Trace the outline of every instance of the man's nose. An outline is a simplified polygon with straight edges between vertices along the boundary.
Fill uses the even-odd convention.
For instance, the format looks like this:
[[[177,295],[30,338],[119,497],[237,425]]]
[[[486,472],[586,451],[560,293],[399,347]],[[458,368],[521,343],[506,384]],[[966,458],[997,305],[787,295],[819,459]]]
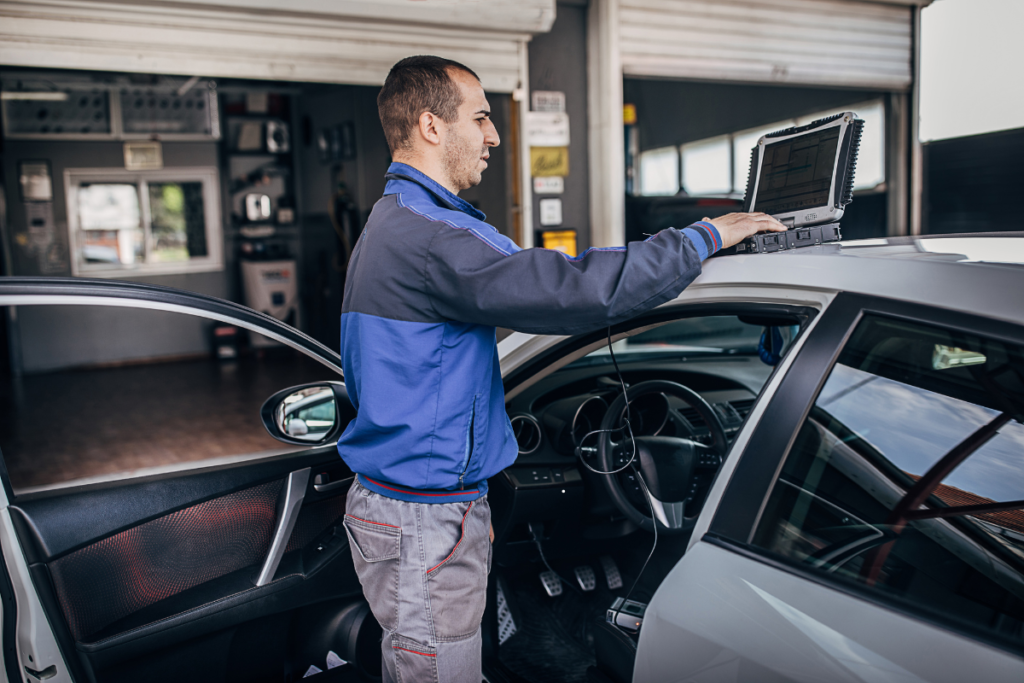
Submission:
[[[500,138],[495,127],[492,122],[488,120],[484,141],[486,146],[493,147],[497,147],[500,143]]]

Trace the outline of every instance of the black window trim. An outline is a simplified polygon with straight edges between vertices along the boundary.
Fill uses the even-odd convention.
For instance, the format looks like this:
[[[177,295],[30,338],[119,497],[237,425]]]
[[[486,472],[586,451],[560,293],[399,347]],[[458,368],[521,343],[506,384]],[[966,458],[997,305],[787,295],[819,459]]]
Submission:
[[[821,585],[867,601],[878,606],[1014,654],[1024,654],[1024,641],[1003,638],[996,633],[933,610],[918,602],[891,595],[806,566],[752,545],[752,539],[771,492],[800,430],[850,336],[866,314],[942,327],[1024,347],[1024,326],[1005,321],[903,301],[843,292],[837,295],[805,342],[757,425],[722,497],[708,531],[701,540]]]

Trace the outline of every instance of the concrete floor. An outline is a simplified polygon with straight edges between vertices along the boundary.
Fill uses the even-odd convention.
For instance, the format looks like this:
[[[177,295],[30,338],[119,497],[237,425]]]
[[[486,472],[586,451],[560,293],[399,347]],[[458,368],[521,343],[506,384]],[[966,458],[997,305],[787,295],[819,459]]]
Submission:
[[[272,349],[260,357],[252,356],[228,363],[207,359],[46,373],[5,381],[0,388],[0,447],[15,490],[92,477],[219,458],[287,449],[286,445],[271,438],[263,426],[258,411],[265,400],[276,391],[305,382],[341,379],[326,367],[286,349]]]

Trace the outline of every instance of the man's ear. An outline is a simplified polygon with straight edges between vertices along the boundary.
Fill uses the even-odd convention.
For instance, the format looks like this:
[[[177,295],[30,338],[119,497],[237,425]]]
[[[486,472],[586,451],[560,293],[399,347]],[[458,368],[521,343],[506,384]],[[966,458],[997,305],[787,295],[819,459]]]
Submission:
[[[418,128],[419,134],[424,140],[433,145],[441,145],[441,136],[444,129],[444,122],[437,116],[430,112],[425,112],[420,115],[418,122]]]

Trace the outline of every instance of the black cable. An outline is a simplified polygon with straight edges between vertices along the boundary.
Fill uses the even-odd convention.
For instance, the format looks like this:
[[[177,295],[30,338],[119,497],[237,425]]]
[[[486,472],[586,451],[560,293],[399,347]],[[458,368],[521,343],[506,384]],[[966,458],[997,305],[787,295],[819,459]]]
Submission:
[[[615,356],[612,341],[610,325],[607,330],[608,349],[622,390],[625,403],[625,414],[624,425],[618,428],[593,430],[582,437],[576,451],[577,457],[584,466],[593,473],[606,476],[611,476],[623,471],[628,468],[632,469],[640,484],[651,511],[651,518],[654,530],[654,541],[651,549],[645,561],[626,595],[624,601],[629,599],[638,584],[652,557],[657,547],[658,535],[657,529],[658,523],[655,511],[653,498],[638,468],[634,466],[636,458],[636,442],[631,426],[631,419],[630,400],[623,377]],[[582,444],[593,435],[617,432],[622,432],[624,429],[632,446],[632,453],[628,461],[620,468],[607,471],[599,470],[591,466],[584,460],[582,448]]]
[[[654,509],[652,497],[643,478],[638,470],[634,467],[634,471],[645,493],[651,508],[652,519],[654,530],[654,541],[651,549],[646,559],[624,599],[624,603],[629,600],[639,581],[653,556],[657,546],[658,536],[657,528],[658,524],[656,517],[654,515]]]
[[[631,426],[631,418],[630,401],[625,383],[615,357],[611,339],[611,327],[607,327],[608,348],[620,383],[626,404],[625,409],[626,416],[623,421],[623,425],[617,428],[592,430],[580,438],[580,444],[576,449],[577,456],[584,467],[596,474],[603,475],[614,475],[627,469],[634,463],[636,456],[636,445]],[[622,432],[624,429],[628,434],[628,438],[633,447],[629,460],[620,468],[607,471],[599,470],[589,465],[583,458],[582,444],[593,435],[598,434]]]
[[[541,560],[544,565],[547,569],[549,571],[559,578],[559,580],[571,589],[575,591],[578,589],[569,581],[562,577],[558,572],[554,570],[545,557],[542,547],[540,538],[532,522],[527,524],[536,546]]]

